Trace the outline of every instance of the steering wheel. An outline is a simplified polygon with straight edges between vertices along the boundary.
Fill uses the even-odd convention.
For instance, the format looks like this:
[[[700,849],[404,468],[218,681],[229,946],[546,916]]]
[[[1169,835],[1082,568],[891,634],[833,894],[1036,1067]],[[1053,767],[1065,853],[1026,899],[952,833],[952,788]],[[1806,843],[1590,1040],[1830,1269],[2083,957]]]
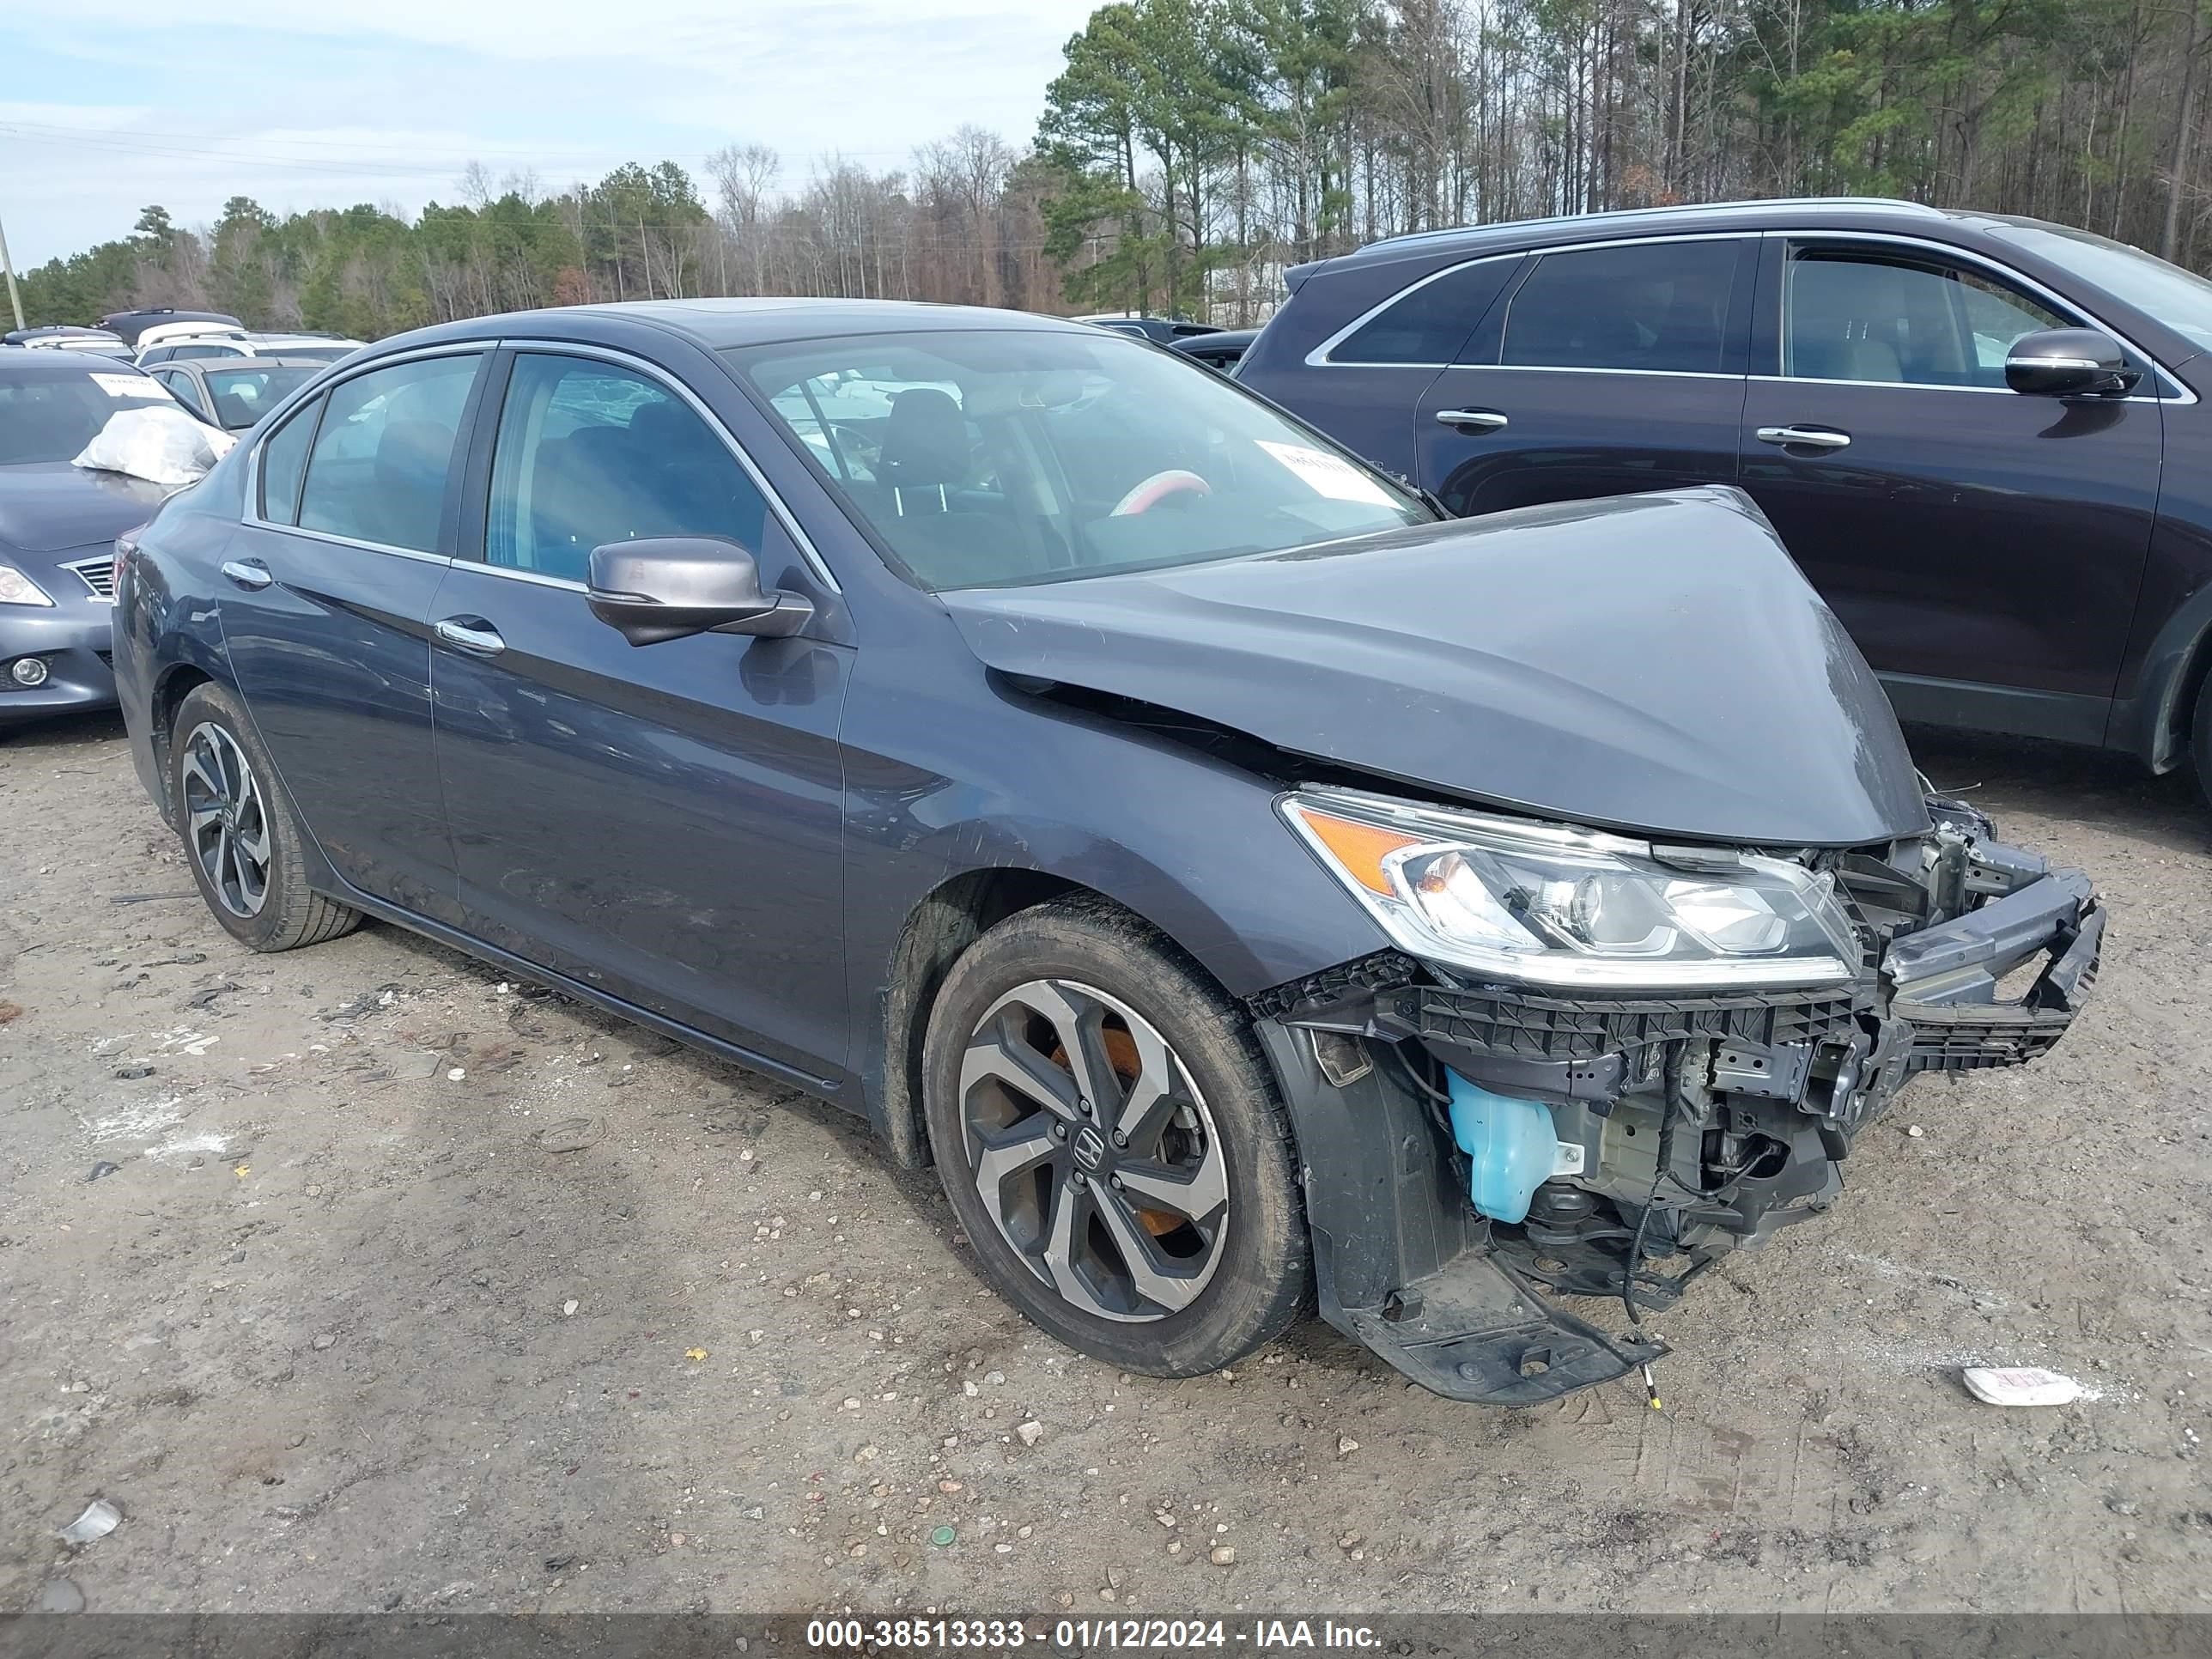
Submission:
[[[1182,469],[1165,469],[1147,477],[1132,488],[1112,508],[1110,517],[1140,514],[1169,497],[1186,493],[1203,496],[1212,493],[1208,481],[1194,472]]]

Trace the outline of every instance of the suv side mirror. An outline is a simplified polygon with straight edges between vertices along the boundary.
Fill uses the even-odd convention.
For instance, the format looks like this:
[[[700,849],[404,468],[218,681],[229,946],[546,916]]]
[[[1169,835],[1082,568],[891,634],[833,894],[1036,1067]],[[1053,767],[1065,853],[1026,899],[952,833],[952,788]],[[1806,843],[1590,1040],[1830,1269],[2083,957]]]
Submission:
[[[2006,384],[2017,393],[2052,397],[2117,396],[2130,392],[2141,379],[2141,372],[2127,366],[2121,346],[2108,336],[2092,329],[2068,328],[2033,332],[2019,338],[2009,348],[2005,365]]]
[[[635,647],[711,631],[775,637],[793,634],[813,616],[813,606],[802,594],[763,590],[755,555],[733,540],[707,537],[674,537],[618,542],[595,548],[590,556],[586,601],[593,615],[617,630]]]

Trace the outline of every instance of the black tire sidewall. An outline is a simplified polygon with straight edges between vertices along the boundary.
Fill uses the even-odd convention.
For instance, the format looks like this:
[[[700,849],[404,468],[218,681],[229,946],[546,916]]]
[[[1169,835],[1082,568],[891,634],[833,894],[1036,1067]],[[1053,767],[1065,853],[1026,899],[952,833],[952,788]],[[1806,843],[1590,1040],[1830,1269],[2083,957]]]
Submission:
[[[1196,1375],[1227,1365],[1280,1333],[1304,1306],[1310,1287],[1310,1255],[1287,1115],[1243,1013],[1204,973],[1140,921],[1108,906],[1053,904],[1012,916],[985,933],[951,969],[933,1009],[924,1049],[925,1116],[933,1152],[949,1198],[985,1276],[1005,1297],[1062,1343],[1125,1368],[1167,1376]],[[1226,1158],[1230,1198],[1225,1251],[1212,1280],[1189,1307],[1152,1321],[1132,1323],[1101,1318],[1069,1305],[1032,1273],[1003,1237],[973,1182],[957,1091],[962,1054],[981,1014],[1005,992],[1033,979],[1072,979],[1121,1000],[1156,1027],[1188,1069],[1205,1100]]]

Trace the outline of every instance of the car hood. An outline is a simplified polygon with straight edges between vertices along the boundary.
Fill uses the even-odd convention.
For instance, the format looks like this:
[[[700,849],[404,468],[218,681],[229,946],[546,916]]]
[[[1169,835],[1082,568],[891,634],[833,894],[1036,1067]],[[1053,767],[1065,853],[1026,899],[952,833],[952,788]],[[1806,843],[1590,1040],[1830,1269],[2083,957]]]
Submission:
[[[1792,847],[1861,845],[1926,829],[1922,787],[1888,702],[1860,653],[1747,497],[1717,487],[1536,507],[1297,550],[1018,588],[956,591],[940,594],[974,654],[1004,674],[1139,701],[1235,729],[1279,749],[1480,802],[1579,823],[1698,841]]]
[[[109,541],[149,518],[172,489],[123,475],[79,468],[65,461],[0,466],[0,545],[31,552],[53,552]]]

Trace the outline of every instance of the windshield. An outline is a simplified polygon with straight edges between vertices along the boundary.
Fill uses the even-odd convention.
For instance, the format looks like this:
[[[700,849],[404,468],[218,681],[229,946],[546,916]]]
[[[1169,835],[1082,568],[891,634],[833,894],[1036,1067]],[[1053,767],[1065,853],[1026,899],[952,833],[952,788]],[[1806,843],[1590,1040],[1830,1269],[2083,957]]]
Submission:
[[[241,430],[253,426],[289,393],[320,370],[304,367],[210,368],[204,376],[218,421],[227,429]]]
[[[2134,247],[2087,232],[2049,225],[2006,222],[1991,226],[1993,234],[2059,265],[2182,335],[2201,349],[2212,349],[2212,283]]]
[[[82,373],[50,372],[11,375],[0,369],[0,465],[64,462],[74,459],[118,410],[170,401],[167,393],[145,375],[94,357],[83,364]]]
[[[820,339],[728,351],[823,474],[916,580],[930,589],[1027,584],[1297,548],[1429,521],[1430,510],[1389,482],[1200,367],[1107,333],[979,330]]]

